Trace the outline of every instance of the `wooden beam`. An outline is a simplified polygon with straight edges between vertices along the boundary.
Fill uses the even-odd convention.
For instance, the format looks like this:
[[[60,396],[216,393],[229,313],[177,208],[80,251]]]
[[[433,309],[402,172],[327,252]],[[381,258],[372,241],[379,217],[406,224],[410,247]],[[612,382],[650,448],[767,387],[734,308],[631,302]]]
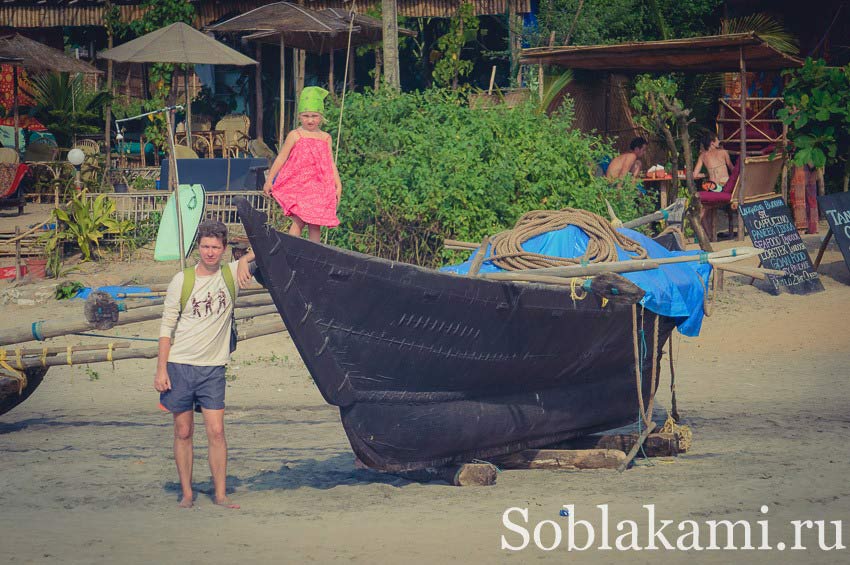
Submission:
[[[615,469],[626,461],[626,455],[623,451],[611,449],[589,449],[573,450],[551,449],[532,449],[518,452],[494,459],[494,463],[504,469]]]
[[[638,434],[608,434],[586,436],[560,443],[553,447],[564,449],[606,449],[626,452],[630,451],[639,438]],[[648,457],[657,457],[674,456],[685,451],[680,445],[678,435],[671,433],[653,433],[648,436],[643,446],[644,451]]]
[[[264,129],[263,118],[264,113],[263,104],[262,79],[262,43],[258,41],[255,48],[255,58],[258,63],[255,67],[255,71],[254,75],[255,81],[255,112],[254,121],[255,127],[254,138],[263,140],[263,133]]]
[[[489,464],[473,463],[426,469],[413,471],[392,473],[407,480],[419,482],[444,481],[454,486],[489,486],[495,484],[497,475],[497,470],[495,466]]]

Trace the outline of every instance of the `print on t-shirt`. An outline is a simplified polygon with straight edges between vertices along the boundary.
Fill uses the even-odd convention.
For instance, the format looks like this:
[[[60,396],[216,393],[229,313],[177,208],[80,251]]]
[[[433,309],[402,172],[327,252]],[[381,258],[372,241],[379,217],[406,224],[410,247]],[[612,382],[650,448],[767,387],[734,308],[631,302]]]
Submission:
[[[226,309],[228,304],[227,298],[227,294],[224,290],[219,289],[214,297],[209,291],[206,294],[206,298],[199,301],[193,294],[191,301],[193,318],[201,318],[213,314],[214,302],[217,306],[215,314],[219,314]],[[200,312],[203,305],[203,314]]]

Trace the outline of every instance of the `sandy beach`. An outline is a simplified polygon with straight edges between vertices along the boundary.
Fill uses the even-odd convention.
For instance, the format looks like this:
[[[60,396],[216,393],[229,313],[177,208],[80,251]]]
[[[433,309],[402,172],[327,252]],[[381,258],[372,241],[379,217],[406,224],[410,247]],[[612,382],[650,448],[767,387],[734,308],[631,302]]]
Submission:
[[[394,476],[357,468],[336,409],[324,403],[286,333],[242,342],[228,370],[226,429],[230,450],[227,486],[240,511],[213,506],[203,429],[197,416],[194,475],[198,496],[194,510],[177,509],[178,483],[171,450],[171,416],[160,412],[152,385],[155,359],[51,368],[40,388],[27,401],[0,418],[0,554],[4,563],[502,563],[550,562],[609,563],[846,563],[850,549],[819,550],[817,529],[802,528],[802,549],[794,549],[793,520],[825,520],[825,545],[835,545],[834,521],[841,521],[843,545],[850,545],[850,486],[848,479],[850,416],[850,340],[845,329],[850,311],[850,274],[835,246],[830,246],[820,271],[826,291],[808,296],[771,295],[742,277],[728,276],[699,338],[674,337],[679,411],[695,435],[691,451],[678,457],[641,460],[624,474],[613,471],[503,471],[491,487],[453,487],[443,483],[416,484]],[[744,520],[752,525],[754,547],[762,544],[760,520],[769,525],[769,550],[635,550],[599,549],[603,521],[600,506],[607,505],[611,547],[616,543],[618,521],[635,520],[640,548],[648,547],[649,519],[644,505],[654,505],[655,518],[675,521],[664,531],[674,547],[684,520]],[[81,301],[26,303],[26,297],[49,290],[52,282],[17,286],[2,281],[3,319],[23,322],[82,314]],[[137,276],[167,280],[176,267],[139,260],[84,266],[76,278],[99,284],[116,284]],[[510,518],[532,533],[537,522],[552,520],[539,529],[542,545],[553,545],[556,525],[565,532],[561,543],[550,552],[537,548],[533,539],[523,551],[501,550],[502,540],[517,546],[523,537],[503,526],[503,513],[512,506],[528,510],[528,525],[517,511]],[[590,521],[597,537],[586,551],[569,550],[563,505],[572,505],[573,519]],[[664,359],[655,420],[662,422],[670,399],[668,364]],[[158,321],[110,330],[114,336],[156,337]],[[75,336],[50,340],[57,345],[102,340]],[[803,236],[813,256],[821,237]],[[707,527],[699,526],[700,544],[707,547]],[[579,526],[577,542],[588,541]]]

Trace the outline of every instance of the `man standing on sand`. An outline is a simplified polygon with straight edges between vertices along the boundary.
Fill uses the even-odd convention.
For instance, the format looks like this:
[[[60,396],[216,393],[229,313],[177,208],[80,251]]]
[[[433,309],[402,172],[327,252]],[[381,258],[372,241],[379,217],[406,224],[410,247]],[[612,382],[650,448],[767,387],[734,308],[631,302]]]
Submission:
[[[630,143],[630,151],[622,154],[614,158],[610,163],[607,169],[606,177],[610,179],[621,179],[631,172],[632,176],[637,177],[643,165],[641,161],[645,155],[647,142],[643,137],[636,137]]]
[[[244,288],[252,277],[249,264],[255,257],[251,251],[238,261],[220,266],[227,244],[227,228],[222,222],[205,220],[199,225],[197,237],[200,260],[198,264],[176,274],[169,285],[165,299],[160,332],[158,361],[154,387],[160,394],[160,407],[174,415],[174,455],[182,491],[181,508],[192,508],[194,496],[192,486],[194,416],[193,409],[198,405],[202,412],[208,440],[208,459],[214,487],[214,503],[231,508],[240,508],[226,497],[227,446],[224,433],[225,366],[230,359],[234,301],[240,287]],[[225,307],[214,313],[209,309],[185,306],[198,304],[219,292],[225,295]]]

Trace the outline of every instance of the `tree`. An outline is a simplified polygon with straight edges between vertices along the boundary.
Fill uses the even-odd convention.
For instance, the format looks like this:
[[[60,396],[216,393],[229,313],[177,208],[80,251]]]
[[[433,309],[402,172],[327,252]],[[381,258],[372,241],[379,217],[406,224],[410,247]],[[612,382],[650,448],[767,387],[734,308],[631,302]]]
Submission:
[[[381,0],[382,18],[383,59],[384,67],[384,78],[387,85],[396,90],[400,90],[400,77],[399,60],[398,37],[398,27],[397,4],[396,0]]]
[[[452,89],[457,89],[459,77],[468,75],[472,71],[474,64],[470,61],[462,59],[462,50],[467,43],[477,37],[479,28],[479,21],[474,12],[474,5],[469,2],[464,2],[459,6],[456,16],[452,18],[448,32],[437,40],[437,46],[441,53],[441,57],[434,66],[433,77],[438,85],[445,86],[451,84]]]
[[[663,140],[668,152],[670,162],[677,168],[679,160],[679,145],[682,153],[686,175],[686,183],[690,198],[688,213],[689,220],[702,248],[707,251],[713,250],[707,235],[701,226],[702,206],[698,197],[693,177],[693,160],[688,126],[694,121],[691,115],[691,110],[686,108],[677,96],[677,83],[669,77],[652,78],[648,75],[640,75],[635,82],[635,95],[632,99],[632,106],[637,111],[636,122],[647,131],[655,133]]]

